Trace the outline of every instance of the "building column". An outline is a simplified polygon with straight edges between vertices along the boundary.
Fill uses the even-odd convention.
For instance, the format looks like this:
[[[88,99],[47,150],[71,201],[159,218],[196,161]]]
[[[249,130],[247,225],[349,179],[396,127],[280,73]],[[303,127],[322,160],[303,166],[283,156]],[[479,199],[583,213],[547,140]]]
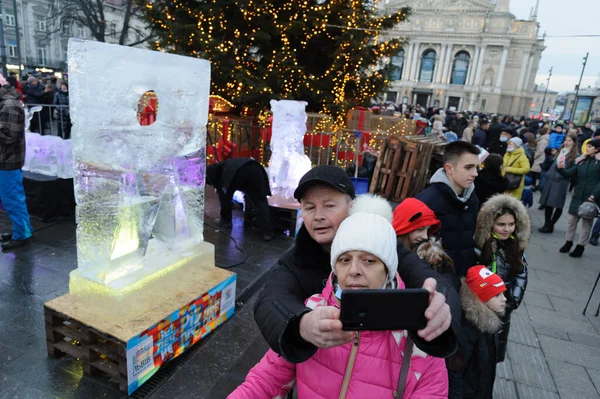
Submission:
[[[451,44],[449,45],[448,46],[448,50],[446,55],[445,66],[442,78],[442,82],[446,84],[450,84],[450,79],[449,75],[451,74],[453,61],[452,59],[453,45]]]
[[[481,48],[479,58],[477,64],[475,76],[475,78],[473,82],[473,86],[478,86],[480,83],[483,65],[483,63],[485,56],[486,45],[485,44],[481,46]]]
[[[439,55],[438,60],[435,71],[435,77],[434,82],[436,83],[441,82],[442,76],[442,65],[447,49],[448,45],[442,43]]]
[[[524,53],[523,60],[522,59],[521,69],[520,73],[517,87],[517,91],[519,91],[523,89],[523,87],[529,63],[530,63],[530,50],[526,50]]]
[[[526,75],[524,80],[524,84],[522,89],[523,91],[527,91],[529,86],[529,82],[530,80],[532,67],[535,62],[535,54],[532,54],[530,58],[531,58],[528,66],[527,69]]]
[[[411,80],[418,80],[418,78],[419,74],[417,68],[418,70],[419,62],[421,57],[420,50],[420,44],[419,42],[415,42],[415,47],[413,53],[413,57],[411,71]]]
[[[473,54],[473,56],[469,63],[469,69],[467,78],[466,83],[467,86],[471,86],[472,84],[473,79],[475,75],[475,70],[480,52],[480,46],[477,45]]]
[[[411,64],[413,51],[414,43],[410,42],[407,49],[405,54],[404,67],[403,73],[402,80],[410,80]]]
[[[506,64],[508,55],[508,46],[504,46],[498,74],[496,85],[496,89],[500,89],[502,84],[504,71],[505,69]]]

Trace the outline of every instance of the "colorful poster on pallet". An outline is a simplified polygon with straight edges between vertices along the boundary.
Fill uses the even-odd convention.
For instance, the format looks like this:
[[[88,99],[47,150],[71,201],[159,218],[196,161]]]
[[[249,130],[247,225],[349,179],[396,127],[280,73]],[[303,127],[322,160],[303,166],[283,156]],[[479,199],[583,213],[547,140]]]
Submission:
[[[170,360],[176,358],[219,326],[233,315],[235,306],[236,276],[235,274],[215,287],[134,338],[127,343],[127,360],[128,394],[131,394],[143,384]]]

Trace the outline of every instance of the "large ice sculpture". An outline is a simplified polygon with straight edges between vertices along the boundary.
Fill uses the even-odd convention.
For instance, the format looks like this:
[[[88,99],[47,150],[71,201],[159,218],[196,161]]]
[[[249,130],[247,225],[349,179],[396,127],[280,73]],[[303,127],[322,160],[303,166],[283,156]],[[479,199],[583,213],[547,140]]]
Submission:
[[[285,100],[271,100],[270,104],[273,115],[271,146],[272,153],[269,166],[269,177],[271,189],[273,196],[283,199],[293,199],[293,193],[298,184],[300,179],[311,167],[310,159],[304,153],[303,141],[306,130],[307,115],[305,111],[306,102]]]
[[[71,273],[70,291],[88,298],[91,294],[120,297],[143,288],[154,281],[154,290],[164,287],[163,277],[170,273],[185,285],[185,273],[174,272],[201,257],[214,265],[214,248],[203,241],[205,147],[210,81],[210,65],[208,61],[158,52],[96,42],[70,39],[68,48],[73,151],[78,224],[77,229],[78,269]],[[137,117],[138,100],[148,90],[155,90],[159,107],[156,122],[148,126],[140,126]]]

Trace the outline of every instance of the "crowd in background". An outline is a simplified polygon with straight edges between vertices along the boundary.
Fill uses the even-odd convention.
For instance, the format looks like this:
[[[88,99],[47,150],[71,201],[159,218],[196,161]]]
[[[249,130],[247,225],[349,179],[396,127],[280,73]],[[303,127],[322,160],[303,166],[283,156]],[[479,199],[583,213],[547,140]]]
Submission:
[[[28,74],[24,75],[22,80],[17,80],[17,76],[13,71],[6,79],[9,84],[14,87],[21,97],[21,101],[29,107],[38,105],[43,107],[34,118],[32,118],[29,128],[30,132],[36,132],[42,134],[48,134],[52,132],[51,125],[53,121],[57,121],[58,131],[58,135],[66,139],[70,138],[71,129],[71,125],[69,109],[69,95],[68,84],[65,80],[59,79],[55,76],[44,77],[40,74]]]
[[[597,162],[591,160],[597,158],[596,140],[600,140],[600,127],[595,130],[590,122],[578,127],[567,119],[562,123],[523,117],[519,118],[479,113],[446,111],[442,109],[403,105],[395,106],[406,118],[426,122],[431,128],[429,134],[436,135],[445,142],[466,141],[486,150],[491,154],[485,161],[475,184],[475,189],[482,203],[494,194],[505,192],[522,201],[528,207],[533,206],[533,191],[541,192],[538,209],[545,211],[545,224],[538,230],[543,233],[553,233],[555,225],[561,217],[569,191],[573,192],[573,200],[569,208],[568,227],[565,246],[560,249],[568,253],[573,245],[575,230],[581,218],[582,229],[577,245],[571,256],[580,257],[587,242],[597,247],[600,234],[600,218],[594,224],[577,216],[578,207],[593,197],[600,182],[600,172],[597,168]]]

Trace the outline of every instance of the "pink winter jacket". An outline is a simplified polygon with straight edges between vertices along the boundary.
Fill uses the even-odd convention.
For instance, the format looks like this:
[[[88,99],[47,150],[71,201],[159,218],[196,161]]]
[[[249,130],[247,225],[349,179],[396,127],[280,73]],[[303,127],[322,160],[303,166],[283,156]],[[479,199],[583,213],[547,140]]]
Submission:
[[[299,399],[338,399],[340,395],[345,375],[354,343],[350,343],[329,349],[320,349],[307,361],[297,364],[289,363],[270,349],[258,364],[250,370],[244,383],[228,396],[229,399],[260,399],[283,398],[296,384]],[[355,334],[355,342],[358,334],[358,347],[345,399],[380,398],[392,398],[397,386],[406,340],[406,331],[365,331]],[[448,398],[448,379],[447,370],[443,359],[431,357],[414,346],[403,398],[424,399]],[[332,275],[322,293],[314,295],[306,301],[307,307],[312,308],[329,305],[339,307],[333,292]],[[404,284],[398,276],[398,288],[404,288]]]

